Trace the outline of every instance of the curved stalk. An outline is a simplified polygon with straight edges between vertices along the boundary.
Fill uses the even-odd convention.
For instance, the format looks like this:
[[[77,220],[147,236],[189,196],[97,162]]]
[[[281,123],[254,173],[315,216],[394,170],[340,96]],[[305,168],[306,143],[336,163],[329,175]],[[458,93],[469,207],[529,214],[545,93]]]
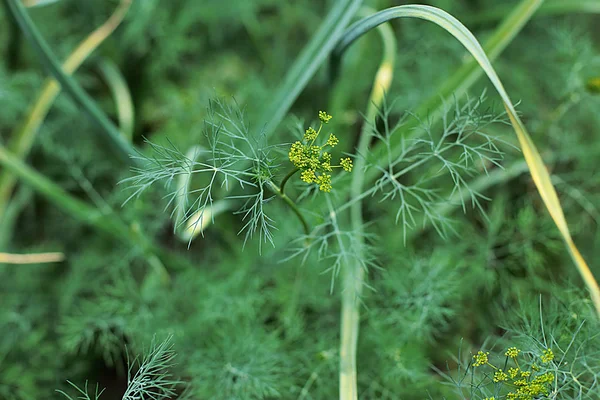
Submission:
[[[354,400],[358,399],[357,388],[357,374],[356,359],[360,314],[360,305],[358,301],[362,291],[365,272],[363,267],[358,261],[344,268],[342,308],[341,319],[340,378],[340,400]],[[389,24],[382,24],[378,28],[383,46],[383,56],[375,78],[370,96],[365,118],[365,122],[362,128],[357,150],[357,154],[367,154],[372,137],[372,128],[376,121],[377,112],[391,84],[395,62],[396,42],[393,32]],[[350,217],[352,229],[356,236],[355,241],[358,247],[357,252],[360,258],[364,244],[362,206],[362,201],[354,202],[350,211]],[[358,197],[363,190],[364,178],[365,158],[358,157],[355,163],[350,192],[350,197]]]
[[[27,155],[44,120],[61,89],[60,84],[54,79],[48,78],[44,84],[36,100],[33,104],[25,121],[11,136],[7,149],[13,154],[22,159]],[[99,45],[103,43],[114,31],[120,24],[130,7],[131,0],[123,0],[107,21],[87,36],[69,56],[62,65],[62,69],[69,75],[73,74]],[[0,175],[0,221],[2,221],[10,197],[16,183],[16,177],[5,170]]]
[[[124,76],[123,75],[116,64],[111,59],[101,59],[97,66],[99,72],[109,88],[115,103],[119,123],[118,125],[122,134],[129,142],[133,142],[135,115],[134,106],[132,96]]]
[[[596,14],[600,13],[600,2],[596,0],[546,0],[539,9],[535,16],[551,16],[576,13]],[[475,26],[494,22],[502,19],[510,10],[510,5],[500,4],[490,8],[465,19],[466,24]]]
[[[299,171],[299,168],[295,168],[289,172],[283,179],[280,185],[280,189],[279,189],[281,193],[284,193],[285,186],[288,180],[295,174]]]
[[[266,183],[270,189],[286,203],[290,207],[301,223],[303,227],[305,234],[308,235],[310,234],[310,229],[308,224],[306,220],[300,211],[295,202],[288,197],[273,181],[269,180]]]
[[[501,98],[515,133],[518,139],[533,180],[542,199],[555,224],[563,237],[567,249],[589,292],[599,317],[600,317],[600,288],[589,267],[579,251],[572,238],[557,194],[541,156],[515,109],[513,104],[484,50],[470,31],[459,21],[448,13],[434,7],[417,5],[408,5],[390,8],[358,22],[351,26],[340,44],[342,50],[367,31],[389,20],[400,18],[414,18],[423,19],[437,24],[455,37],[471,54],[485,73]],[[530,7],[529,16],[540,6],[542,0],[533,0],[525,3]]]
[[[435,93],[420,104],[413,113],[420,118],[429,120],[433,123],[439,121],[444,111],[445,105],[449,100],[462,98],[484,73],[477,60],[472,59],[464,64],[441,85]],[[495,60],[506,48],[531,18],[541,2],[540,0],[523,0],[503,21],[486,42],[483,47],[485,53],[490,61]],[[418,129],[419,122],[415,119],[411,119],[393,132],[391,145],[397,154],[401,151],[400,138],[410,139],[421,133]],[[332,63],[336,63],[335,59],[341,58],[346,50],[351,44],[346,38],[338,44],[332,55]],[[385,160],[386,149],[379,143],[372,150],[375,159]],[[372,169],[365,172],[367,182],[376,179],[377,169]],[[352,41],[358,40],[359,36],[353,36]]]
[[[119,130],[94,101],[81,87],[73,78],[64,72],[56,57],[28,15],[22,3],[18,0],[4,0],[5,3],[28,40],[35,49],[44,64],[61,86],[86,113],[94,122],[98,124],[104,134],[102,137],[112,148],[120,159],[125,162],[130,164],[135,162],[135,159],[129,156],[136,154],[132,145],[124,139]],[[124,3],[128,6],[132,0],[126,0]]]
[[[338,0],[326,16],[318,30],[302,51],[289,70],[281,86],[269,104],[265,109],[260,120],[264,123],[263,134],[267,137],[271,136],[279,124],[283,119],[298,96],[321,65],[326,59],[360,6],[363,0]]]

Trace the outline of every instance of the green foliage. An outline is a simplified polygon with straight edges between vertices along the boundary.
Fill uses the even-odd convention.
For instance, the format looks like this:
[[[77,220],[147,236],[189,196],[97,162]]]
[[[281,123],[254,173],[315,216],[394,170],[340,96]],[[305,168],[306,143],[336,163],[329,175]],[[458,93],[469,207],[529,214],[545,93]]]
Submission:
[[[359,399],[508,399],[515,379],[494,383],[494,369],[488,364],[474,367],[474,354],[489,352],[489,363],[507,373],[515,366],[506,349],[517,347],[519,368],[536,376],[553,374],[534,399],[587,399],[597,394],[600,360],[599,321],[554,225],[540,201],[504,116],[482,82],[469,87],[470,97],[448,101],[441,120],[413,114],[465,60],[464,51],[439,28],[414,21],[393,22],[400,52],[390,87],[374,121],[362,119],[382,48],[377,35],[367,35],[344,55],[338,79],[330,83],[326,69],[313,59],[308,72],[293,62],[338,2],[256,0],[224,2],[134,0],[125,21],[94,54],[114,61],[123,74],[134,101],[136,118],[133,142],[140,165],[131,170],[87,133],[100,133],[68,96],[60,95],[41,128],[26,162],[74,197],[101,211],[100,218],[119,218],[129,235],[150,238],[146,247],[117,239],[59,209],[54,201],[21,185],[9,200],[15,216],[11,224],[0,224],[1,252],[26,253],[61,250],[67,259],[59,264],[0,265],[0,398],[14,400],[37,398],[100,399],[323,399],[339,397],[340,343],[340,297],[345,295],[344,270],[352,264],[366,276],[359,283],[360,334],[356,343]],[[599,96],[595,89],[600,58],[593,17],[576,14],[547,16],[531,21],[494,64],[511,96],[520,100],[519,109],[551,172],[575,238],[596,277],[600,245]],[[0,12],[0,145],[5,145],[27,114],[45,75],[26,39],[13,36],[5,9]],[[56,2],[27,10],[38,28],[61,60],[120,3],[115,1]],[[115,104],[91,57],[74,77],[108,117],[117,122]],[[430,1],[465,21],[478,21],[497,1]],[[287,82],[285,87],[302,90],[287,114],[288,104],[297,94],[276,91],[289,71],[312,76],[309,83]],[[370,145],[388,149],[381,153],[355,150],[363,127],[374,136]],[[332,120],[321,114],[322,131],[314,143],[321,150],[307,158],[303,150],[315,140],[318,110],[329,110]],[[493,32],[493,24],[472,22],[475,35],[483,40]],[[350,195],[353,175],[368,176],[358,197]],[[353,226],[351,209],[360,202],[363,223]],[[405,126],[415,127],[409,139],[397,136]],[[371,1],[378,9],[398,3],[389,1]],[[320,162],[310,176],[307,161]],[[550,348],[555,358],[540,362]],[[331,50],[316,48],[319,58]],[[270,107],[278,112],[264,121]],[[169,277],[155,273],[162,265]],[[316,182],[325,173],[332,181]],[[281,110],[290,118],[280,124]],[[302,152],[290,154],[295,142]]]
[[[149,398],[158,400],[163,399],[169,399],[176,394],[175,387],[180,382],[174,379],[169,371],[173,367],[174,363],[175,354],[172,348],[171,336],[163,341],[158,343],[154,338],[146,353],[139,361],[139,366],[137,358],[131,362],[128,368],[128,372],[127,387],[122,397],[123,400],[131,400]],[[87,380],[82,390],[71,382],[68,382],[78,393],[77,399],[88,400],[98,400],[104,391],[99,389],[97,384],[93,396],[88,393],[88,384]],[[56,391],[70,400],[75,399],[61,390]]]

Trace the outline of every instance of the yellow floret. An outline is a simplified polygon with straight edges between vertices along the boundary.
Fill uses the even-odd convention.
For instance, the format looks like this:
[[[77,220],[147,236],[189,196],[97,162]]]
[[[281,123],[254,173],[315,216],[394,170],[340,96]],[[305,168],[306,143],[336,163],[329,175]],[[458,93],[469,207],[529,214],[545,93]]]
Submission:
[[[339,142],[338,138],[333,134],[330,134],[329,138],[326,143],[326,145],[333,147],[335,147]]]
[[[330,192],[332,188],[331,181],[331,175],[327,174],[321,174],[321,175],[317,177],[316,183],[319,185],[319,189],[324,192]]]
[[[351,172],[353,168],[353,164],[351,159],[349,158],[343,158],[340,160],[340,164],[345,171],[347,172]]]
[[[321,122],[326,124],[331,120],[332,116],[327,114],[327,113],[323,111],[319,111],[318,115]]]
[[[302,181],[306,182],[307,183],[312,183],[316,182],[316,176],[314,172],[314,170],[310,169],[307,170],[302,172],[300,176]]]

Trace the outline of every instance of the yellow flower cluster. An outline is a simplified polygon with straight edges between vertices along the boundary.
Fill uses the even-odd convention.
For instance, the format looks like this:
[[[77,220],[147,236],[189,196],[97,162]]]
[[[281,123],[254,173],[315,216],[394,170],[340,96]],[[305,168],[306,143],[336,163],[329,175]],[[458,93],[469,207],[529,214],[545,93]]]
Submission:
[[[552,350],[553,349],[546,349],[541,357],[541,359],[543,363],[547,363],[551,362],[554,358],[554,354]]]
[[[508,368],[506,371],[495,366],[489,362],[489,352],[478,351],[473,357],[473,367],[480,367],[486,365],[492,368],[494,372],[492,379],[494,383],[505,385],[507,391],[510,390],[506,395],[506,400],[533,400],[549,394],[551,385],[554,381],[555,376],[552,372],[539,373],[540,369],[536,364],[532,364],[531,371],[522,370],[517,359],[521,351],[515,347],[511,347],[503,354],[508,358],[513,360],[516,366]],[[546,349],[540,357],[540,360],[544,363],[548,363],[554,359],[554,352],[550,349]],[[485,400],[494,400],[493,396]]]
[[[500,370],[499,370],[495,372],[493,379],[494,382],[501,382],[506,381],[508,380],[508,376],[504,371]]]
[[[515,358],[519,355],[520,351],[520,350],[515,347],[510,347],[505,353],[506,356],[511,358]]]
[[[531,400],[539,397],[540,396],[546,396],[550,393],[548,387],[554,380],[554,373],[547,372],[536,377],[528,381],[527,379],[521,379],[513,381],[513,384],[517,387],[516,391],[508,393],[506,398],[510,400]]]
[[[473,365],[475,367],[481,366],[487,364],[488,364],[488,358],[489,352],[478,351],[477,355],[472,356],[475,361]]]
[[[332,117],[325,112],[319,110],[319,115],[320,125],[318,131],[311,127],[306,130],[302,141],[297,141],[292,144],[288,155],[289,159],[296,168],[301,171],[300,177],[303,182],[317,184],[320,190],[324,192],[330,192],[332,188],[331,174],[327,172],[332,172],[334,168],[341,168],[347,172],[351,172],[353,167],[351,158],[344,158],[340,159],[340,165],[331,165],[332,155],[328,152],[323,150],[327,147],[333,148],[339,143],[339,139],[331,132],[326,142],[323,146],[315,145],[315,142],[321,132],[323,125],[328,123]]]

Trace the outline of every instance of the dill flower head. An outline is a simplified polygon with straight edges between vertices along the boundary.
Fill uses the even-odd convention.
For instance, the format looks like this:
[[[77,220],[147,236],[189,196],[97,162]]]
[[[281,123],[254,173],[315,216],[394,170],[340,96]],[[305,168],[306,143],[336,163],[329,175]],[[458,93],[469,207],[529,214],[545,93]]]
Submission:
[[[316,182],[316,177],[313,169],[307,169],[301,173],[301,180],[307,183],[312,183]]]
[[[339,139],[333,134],[330,134],[329,138],[326,143],[329,146],[333,148],[334,147],[339,143]]]
[[[332,157],[330,152],[324,151],[326,147],[333,148],[339,143],[339,139],[331,132],[326,142],[322,145],[314,144],[319,136],[323,127],[323,124],[327,124],[332,117],[325,112],[320,111],[319,114],[320,125],[318,131],[311,127],[305,130],[302,141],[296,141],[291,146],[288,155],[290,162],[301,172],[300,176],[301,180],[307,183],[315,183],[322,192],[330,192],[332,189],[332,177],[330,173],[336,168],[341,168],[347,172],[352,172],[352,160],[348,157],[340,159],[340,165],[331,165]]]
[[[473,357],[475,361],[473,364],[474,367],[485,365],[493,369],[493,376],[484,371],[486,378],[491,380],[499,388],[506,392],[505,400],[532,400],[547,396],[554,381],[555,375],[550,372],[540,373],[540,368],[534,364],[530,365],[531,370],[522,369],[517,359],[522,351],[514,347],[509,347],[504,354],[509,358],[506,363],[512,362],[516,365],[507,368],[509,369],[500,368],[491,363],[487,353],[480,351]],[[554,359],[554,355],[551,349],[546,349],[542,357],[542,361]]]
[[[553,349],[546,349],[541,357],[541,359],[543,363],[547,363],[551,362],[554,358],[554,354],[552,350]]]
[[[326,124],[331,120],[332,116],[323,111],[319,111],[318,115],[321,122]]]
[[[517,349],[516,347],[510,347],[505,353],[506,356],[512,358],[516,358],[519,354],[521,350]]]
[[[309,127],[305,132],[304,138],[303,138],[306,142],[315,140],[318,134],[312,127]]]
[[[500,370],[499,370],[494,373],[493,381],[496,382],[502,382],[508,380],[508,376],[504,371]]]
[[[488,358],[489,352],[478,351],[477,355],[472,356],[475,361],[473,364],[474,367],[476,367],[484,365],[488,363]]]
[[[352,160],[349,158],[344,158],[340,160],[340,164],[345,171],[350,172],[352,171],[353,165]]]

